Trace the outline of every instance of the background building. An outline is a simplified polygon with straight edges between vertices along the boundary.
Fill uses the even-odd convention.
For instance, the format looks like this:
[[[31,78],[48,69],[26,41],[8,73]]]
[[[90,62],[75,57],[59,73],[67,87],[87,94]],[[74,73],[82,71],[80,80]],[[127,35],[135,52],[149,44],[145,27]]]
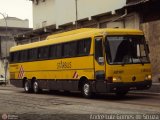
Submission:
[[[14,46],[15,45],[16,45],[14,38],[16,36],[21,33],[25,33],[27,31],[33,30],[29,28],[29,22],[26,18],[26,20],[22,20],[18,18],[12,17],[7,17],[4,19],[0,19],[0,75],[4,75],[5,73],[5,66],[8,61],[9,57],[9,51],[10,47]],[[8,75],[8,72],[7,73]]]
[[[116,8],[117,9],[120,8],[124,6],[126,2],[126,0],[103,0],[66,0],[32,0],[33,2],[33,29],[38,29],[44,27],[46,27],[52,25],[56,25],[56,28],[59,28],[59,26],[64,24],[71,23],[71,22],[75,24],[75,22],[78,18],[78,20],[84,19],[88,18],[87,19],[91,20],[91,16],[111,11],[114,13]],[[77,13],[76,15],[76,11],[77,9]]]

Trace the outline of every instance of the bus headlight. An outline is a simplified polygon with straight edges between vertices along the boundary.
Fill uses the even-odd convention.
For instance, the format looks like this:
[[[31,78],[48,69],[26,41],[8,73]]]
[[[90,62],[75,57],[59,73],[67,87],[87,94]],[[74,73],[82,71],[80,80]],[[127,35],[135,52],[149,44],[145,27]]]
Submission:
[[[152,79],[152,75],[146,75],[145,78],[145,80],[151,80]]]
[[[113,77],[113,82],[117,82],[121,81],[121,77]]]

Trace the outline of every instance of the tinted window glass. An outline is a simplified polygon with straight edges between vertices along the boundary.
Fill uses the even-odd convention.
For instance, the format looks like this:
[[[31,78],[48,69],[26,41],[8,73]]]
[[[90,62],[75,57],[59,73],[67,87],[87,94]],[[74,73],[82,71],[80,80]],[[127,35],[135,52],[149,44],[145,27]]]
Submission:
[[[40,59],[44,59],[48,58],[49,51],[49,47],[42,47],[38,49],[38,58]]]
[[[61,58],[62,56],[62,45],[60,44],[58,45],[56,45],[56,56],[57,58]]]
[[[72,57],[85,55],[89,55],[91,44],[91,39],[89,38],[85,38],[87,39],[78,40],[73,42],[69,42],[67,43],[54,45],[43,47],[31,49],[18,52],[11,53],[11,58],[9,59],[13,62],[24,61],[33,61],[39,59],[57,58],[68,57]],[[63,45],[63,49],[62,47]]]
[[[75,56],[77,55],[77,41],[75,42],[71,42],[70,45],[70,56],[74,57]]]
[[[56,44],[58,45],[54,45],[50,46],[49,51],[49,58],[61,58],[62,56],[62,45],[60,44]]]
[[[10,53],[10,62],[13,62],[14,60],[14,53]]]
[[[29,60],[36,60],[37,58],[37,48],[33,49],[30,49],[29,52]]]
[[[28,51],[26,50],[22,51],[16,52],[13,53],[10,53],[10,62],[21,62],[28,61]]]
[[[23,51],[23,61],[28,61],[28,50],[24,50],[26,51]]]
[[[64,46],[64,57],[73,57],[77,55],[77,42],[68,42],[70,43],[65,43]]]
[[[20,51],[19,54],[19,61],[23,61],[23,51]]]
[[[69,57],[70,55],[70,43],[65,43],[64,46],[64,57]]]
[[[14,62],[18,62],[19,58],[19,52],[15,52],[14,55],[14,59],[13,60]]]
[[[56,58],[56,45],[54,45],[50,46],[49,50],[50,48],[49,53],[49,58]]]
[[[90,51],[91,41],[91,39],[89,38],[87,39],[85,39],[78,41],[78,55],[88,55]]]

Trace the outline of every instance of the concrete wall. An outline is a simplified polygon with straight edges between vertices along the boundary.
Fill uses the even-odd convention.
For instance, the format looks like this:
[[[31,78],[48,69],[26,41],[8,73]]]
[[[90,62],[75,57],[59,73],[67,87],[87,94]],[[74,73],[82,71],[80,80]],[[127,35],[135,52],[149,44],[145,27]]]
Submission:
[[[39,1],[38,5],[33,3],[33,28],[36,29],[43,27],[43,23],[45,23],[45,26],[48,26],[56,23],[57,29],[59,25],[77,21],[76,20],[76,9],[75,0],[46,0],[45,2]],[[104,0],[77,0],[78,19],[82,19],[87,17],[90,18],[95,15],[111,11],[115,12],[114,11],[114,10],[122,7],[126,4],[126,0]]]
[[[113,20],[119,18],[120,18],[122,19],[119,19],[117,21],[102,23],[106,25],[103,25],[103,29],[104,27],[107,28],[105,27],[110,28],[122,28],[135,29],[139,29],[140,27],[139,28],[140,24],[140,18],[138,14],[139,13],[129,13],[131,14],[126,14],[123,18],[120,17],[122,16],[111,17],[113,18],[108,19],[109,22],[109,20]]]
[[[139,29],[140,27],[140,18],[138,13],[132,13],[128,14],[125,18],[125,22],[124,20],[125,24],[125,28],[129,28],[133,29],[131,28]]]
[[[77,1],[78,9],[78,18],[80,19],[88,17],[102,13],[109,12],[109,11],[113,11],[113,12],[117,9],[121,8],[122,7],[126,4],[126,0],[117,0],[119,1],[115,0],[77,0],[78,2]],[[64,1],[66,0],[61,0]],[[76,0],[72,0],[74,1]]]
[[[3,60],[0,60],[0,75],[3,75],[4,77],[5,73],[5,66],[3,65],[5,65]]]
[[[7,24],[7,26],[8,28],[6,32],[6,27],[5,20],[3,19],[0,20],[0,74],[4,75],[5,74],[5,70],[4,67],[6,66],[6,62],[4,61],[9,61],[5,58],[7,57],[8,59],[9,55],[9,50],[12,46],[16,45],[15,41],[14,40],[14,36],[17,34],[19,34],[23,32],[31,30],[29,28],[29,21],[27,20],[23,20],[13,17],[8,17],[6,18]],[[9,72],[7,68],[7,79],[9,79]]]
[[[8,58],[9,54],[9,51],[12,46],[15,46],[15,42],[14,39],[8,36],[9,37],[1,37],[1,57],[3,58],[7,56]]]
[[[56,0],[46,0],[45,2],[39,1],[38,5],[34,3],[33,4],[33,27],[34,29],[38,29],[46,26],[52,25],[56,23],[56,16],[55,18],[56,14],[55,3]]]
[[[144,32],[146,36],[145,36],[149,44],[150,50],[150,58],[152,66],[152,71],[153,75],[155,78],[154,77],[154,82],[157,82],[158,80],[159,77],[160,79],[160,53],[159,55],[160,51],[160,32],[157,31],[160,31],[160,20],[156,20],[158,21],[149,22],[141,24],[141,28]]]

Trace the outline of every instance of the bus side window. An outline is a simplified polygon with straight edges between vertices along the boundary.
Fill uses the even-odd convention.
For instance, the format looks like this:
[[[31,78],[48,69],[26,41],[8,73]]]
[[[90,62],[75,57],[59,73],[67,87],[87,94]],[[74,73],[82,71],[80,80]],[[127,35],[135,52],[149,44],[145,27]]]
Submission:
[[[70,43],[65,43],[64,46],[64,51],[63,49],[64,53],[64,57],[73,57],[77,55],[77,42],[68,42]]]
[[[31,61],[36,60],[38,55],[38,51],[37,48],[33,48],[35,49],[30,49],[29,52],[29,61]]]
[[[18,62],[19,58],[19,52],[15,52],[14,55],[13,61],[16,62]]]
[[[28,50],[24,50],[26,51],[23,51],[23,61],[28,61]]]
[[[49,49],[49,58],[56,58],[56,45],[51,45]]]
[[[85,39],[78,41],[78,55],[88,55],[90,51],[91,41],[91,39],[89,38],[87,39]]]
[[[47,45],[46,47],[40,47],[38,50],[38,58],[41,59],[47,59],[48,57],[48,53],[49,49]]]
[[[19,52],[12,52],[14,53],[10,53],[10,57],[11,55],[10,60],[11,63],[15,63],[19,61]]]
[[[85,42],[85,52],[88,56],[89,55],[91,46],[91,39],[89,38],[90,39],[86,39]]]
[[[13,63],[14,61],[14,53],[10,53],[10,63]]]
[[[71,42],[70,45],[70,56],[73,57],[77,56],[77,41],[73,42]]]
[[[60,44],[56,45],[56,56],[57,58],[61,58],[62,56],[62,46],[63,45]]]
[[[84,40],[80,40],[79,42],[78,40],[78,55],[83,55],[84,53]]]
[[[63,49],[64,47],[63,52],[64,50],[63,56],[66,57],[70,57],[70,43],[67,43],[63,44]]]
[[[23,51],[20,51],[19,54],[19,61],[21,61],[22,63],[23,59]]]

